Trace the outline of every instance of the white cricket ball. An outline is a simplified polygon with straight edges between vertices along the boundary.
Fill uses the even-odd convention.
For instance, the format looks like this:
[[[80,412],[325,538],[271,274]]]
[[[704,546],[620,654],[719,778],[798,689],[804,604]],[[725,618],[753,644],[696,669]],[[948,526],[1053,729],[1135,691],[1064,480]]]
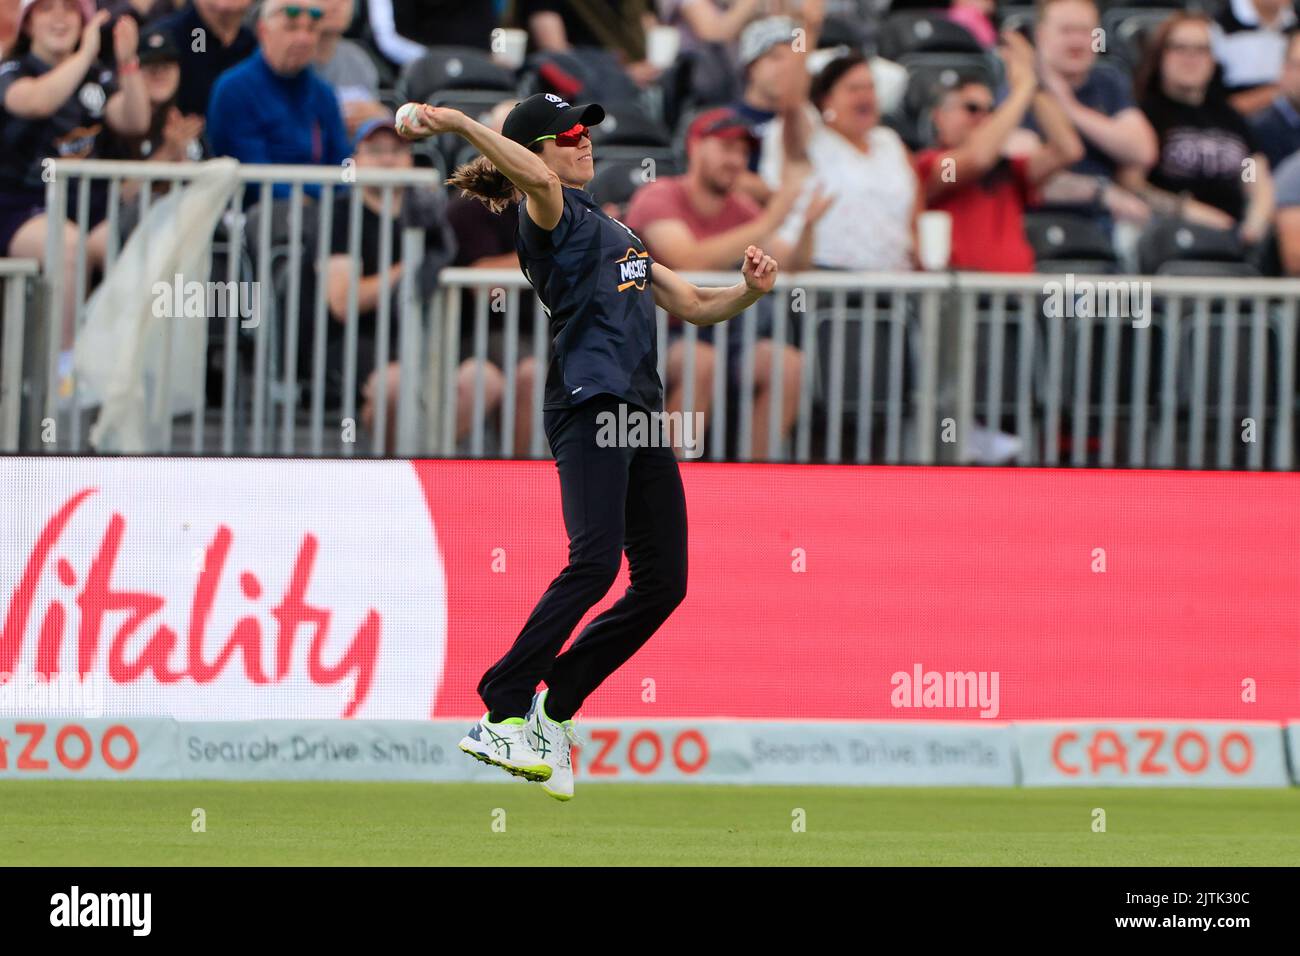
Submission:
[[[405,135],[413,135],[417,124],[420,110],[420,104],[409,102],[401,106],[396,113],[395,126],[399,133]]]

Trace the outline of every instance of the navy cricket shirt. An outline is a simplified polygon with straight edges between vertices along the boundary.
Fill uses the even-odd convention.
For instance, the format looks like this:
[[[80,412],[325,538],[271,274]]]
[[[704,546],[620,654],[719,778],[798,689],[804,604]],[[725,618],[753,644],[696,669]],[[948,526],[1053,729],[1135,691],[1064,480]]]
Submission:
[[[610,394],[651,411],[663,411],[663,389],[657,371],[655,308],[651,283],[651,258],[641,240],[626,226],[605,214],[586,190],[563,185],[564,210],[555,228],[548,233],[529,218],[524,201],[520,203],[515,245],[521,267],[549,315],[552,353],[546,381],[544,409],[574,406],[597,394]]]

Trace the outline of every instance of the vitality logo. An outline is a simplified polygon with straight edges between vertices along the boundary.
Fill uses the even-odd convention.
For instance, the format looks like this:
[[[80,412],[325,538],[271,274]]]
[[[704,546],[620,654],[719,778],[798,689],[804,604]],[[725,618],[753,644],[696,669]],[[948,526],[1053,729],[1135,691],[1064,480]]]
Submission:
[[[644,290],[649,266],[649,254],[645,252],[640,252],[629,246],[624,256],[615,262],[619,268],[619,283],[616,290],[621,292],[634,286],[638,291]]]

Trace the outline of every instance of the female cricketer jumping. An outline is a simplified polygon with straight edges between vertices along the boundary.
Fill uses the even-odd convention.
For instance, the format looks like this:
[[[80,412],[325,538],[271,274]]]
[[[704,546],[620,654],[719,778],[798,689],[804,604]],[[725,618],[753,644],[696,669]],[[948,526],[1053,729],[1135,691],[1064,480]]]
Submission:
[[[499,134],[456,110],[409,103],[398,113],[398,132],[412,140],[450,131],[469,141],[482,155],[455,170],[448,182],[499,212],[510,202],[520,201],[515,245],[521,267],[548,313],[552,346],[543,411],[545,432],[557,463],[570,562],[548,587],[507,653],[484,674],[477,690],[489,710],[460,743],[461,749],[480,760],[541,784],[549,795],[565,801],[574,795],[570,745],[577,741],[572,718],[586,697],[643,645],[685,597],[687,576],[687,527],[685,501],[675,454],[659,441],[647,447],[606,447],[597,441],[598,421],[620,421],[619,414],[663,412],[663,390],[657,371],[655,306],[696,325],[712,325],[737,315],[772,289],[778,264],[754,245],[747,248],[740,282],[727,288],[699,288],[650,258],[639,236],[604,212],[583,188],[594,176],[590,128],[605,119],[601,105],[574,106],[553,94],[536,94],[512,108]],[[566,652],[558,653],[582,617],[612,586],[626,550],[631,584],[620,600],[589,623]]]

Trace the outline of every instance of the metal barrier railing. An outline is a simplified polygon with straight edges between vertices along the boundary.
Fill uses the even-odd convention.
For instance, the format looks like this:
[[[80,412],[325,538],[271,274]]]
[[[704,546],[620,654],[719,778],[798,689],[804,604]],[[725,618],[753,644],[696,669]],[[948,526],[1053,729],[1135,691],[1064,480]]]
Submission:
[[[1262,469],[1293,469],[1297,302],[1300,298],[1300,281],[1269,279],[1065,275],[1001,276],[962,274],[955,279],[962,317],[958,387],[958,436],[969,435],[969,423],[978,410],[990,419],[1011,420],[1022,442],[1020,464]],[[957,460],[970,460],[960,447]]]
[[[298,439],[304,431],[309,454],[354,454],[356,415],[362,186],[380,190],[376,350],[381,367],[388,362],[392,331],[390,267],[396,262],[420,259],[422,234],[418,229],[403,230],[399,261],[390,242],[397,189],[436,187],[438,179],[431,169],[242,165],[214,244],[213,271],[229,290],[252,289],[253,319],[245,324],[232,309],[208,317],[208,376],[219,395],[213,410],[206,387],[199,389],[199,409],[189,417],[188,442],[174,441],[172,416],[160,415],[155,423],[156,451],[233,454],[295,453],[303,451]],[[57,231],[51,230],[44,270],[49,289],[47,319],[50,334],[45,381],[59,378],[60,353],[71,347],[63,328],[81,329],[85,320],[90,194],[103,189],[107,198],[105,271],[114,267],[131,220],[144,221],[156,199],[155,186],[167,190],[196,178],[202,164],[60,160],[47,190],[47,210],[52,218],[66,215],[70,195],[76,195],[76,243],[69,251]],[[325,442],[325,353],[329,344],[325,274],[333,228],[334,194],[350,189],[347,255],[352,265],[342,332],[344,354],[338,443]],[[80,401],[60,406],[57,388],[46,388],[43,415],[60,420],[58,451],[84,451],[85,431]],[[398,336],[418,340],[412,329],[421,322],[413,272],[405,269],[399,283]],[[382,455],[389,411],[387,376],[378,376],[372,451]],[[301,294],[305,247],[317,274],[308,343],[301,343],[300,321],[307,313]],[[310,373],[299,375],[299,344],[310,350]],[[211,411],[219,439],[210,442],[205,431]],[[72,289],[68,289],[65,255],[74,261]],[[171,352],[170,325],[164,325],[165,355]],[[276,186],[287,187],[287,199],[274,199]],[[141,296],[149,296],[148,277],[141,277]],[[75,375],[64,374],[68,387],[76,391]],[[242,377],[251,378],[251,388],[239,389]],[[313,201],[306,190],[320,190]]]
[[[672,409],[707,414],[703,457],[809,462],[962,463],[981,461],[973,439],[982,431],[1014,436],[1019,464],[1292,469],[1298,280],[943,273],[880,274],[825,271],[780,275],[774,293],[731,321],[704,330],[657,313],[659,368]],[[424,259],[422,229],[403,229],[397,249],[390,240],[399,190],[434,186],[433,171],[245,166],[218,232],[211,265],[227,283],[256,283],[256,318],[246,329],[236,315],[208,316],[201,402],[189,415],[157,415],[149,451],[163,453],[542,457],[547,454],[541,410],[550,345],[546,315],[523,275],[515,269],[445,268],[427,300],[411,267]],[[34,266],[3,259],[5,331],[0,397],[0,450],[79,452],[87,446],[80,402],[65,403],[56,387],[63,315],[84,323],[90,183],[107,188],[107,269],[115,262],[132,211],[147,216],[157,183],[187,183],[196,173],[194,164],[61,161],[46,200],[59,215],[75,195],[78,240],[71,250],[52,240],[43,274],[46,328],[40,362],[22,345],[25,286]],[[345,315],[332,317],[325,288],[336,193],[355,184],[381,190],[374,327],[360,328],[362,197],[359,188],[346,193],[348,278]],[[394,396],[387,373],[375,375],[369,424],[357,422],[362,351],[385,370],[396,346],[400,358]],[[18,429],[23,401],[30,419],[60,419],[55,443]],[[733,285],[737,273],[683,273],[700,285]],[[339,379],[336,396],[327,401],[327,353]],[[403,266],[394,298],[389,271],[396,262]],[[273,203],[277,183],[288,198]]]
[[[28,296],[34,289],[39,277],[39,265],[36,260],[0,258],[0,390],[0,450],[13,450],[19,448],[19,434],[24,376],[24,350],[26,343],[25,327]]]
[[[663,309],[656,310],[659,372],[672,409],[690,414],[708,408],[706,454],[710,458],[850,461],[933,462],[939,305],[951,282],[946,277],[921,274],[849,276],[827,272],[780,277],[767,305],[757,304],[728,322],[705,329],[672,322]],[[442,412],[426,447],[440,455],[544,455],[541,406],[549,349],[545,314],[521,272],[507,269],[445,269],[432,305],[435,327],[442,328],[436,376],[442,387],[436,396]],[[496,435],[489,436],[484,368],[490,363],[503,376]],[[702,286],[734,285],[737,273],[687,273],[683,276]],[[516,411],[522,404],[533,417],[527,447],[517,447]],[[453,383],[467,362],[474,381],[463,397]],[[876,339],[881,338],[882,377],[874,379]],[[873,453],[873,434],[877,416],[885,429]],[[780,412],[795,397],[795,416],[787,423]],[[488,347],[494,332],[503,344],[495,355]],[[531,394],[518,396],[521,378],[531,383]],[[532,368],[527,376],[519,374],[520,358]],[[466,436],[454,428],[458,418],[469,428]],[[696,376],[705,363],[712,367],[704,376]],[[760,442],[767,454],[754,454]]]

